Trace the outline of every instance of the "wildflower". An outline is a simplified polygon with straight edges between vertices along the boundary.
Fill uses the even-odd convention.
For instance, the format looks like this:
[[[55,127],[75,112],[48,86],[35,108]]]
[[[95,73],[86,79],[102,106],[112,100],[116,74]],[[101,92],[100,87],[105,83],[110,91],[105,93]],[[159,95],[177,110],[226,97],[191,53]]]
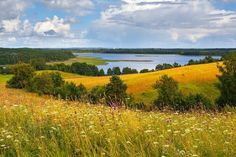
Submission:
[[[145,133],[151,133],[155,131],[152,130],[146,130]]]
[[[155,141],[156,142],[153,142],[154,145],[158,145],[159,143]]]
[[[7,135],[6,137],[7,139],[11,139],[13,137],[11,135]]]
[[[125,142],[128,144],[131,144],[131,142],[129,141]]]
[[[190,129],[185,129],[185,133],[190,133]]]

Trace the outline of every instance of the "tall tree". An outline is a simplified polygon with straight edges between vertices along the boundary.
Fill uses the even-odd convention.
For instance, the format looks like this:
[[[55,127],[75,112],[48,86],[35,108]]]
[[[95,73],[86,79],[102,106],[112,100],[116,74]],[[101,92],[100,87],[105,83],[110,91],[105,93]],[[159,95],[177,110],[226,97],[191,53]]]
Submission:
[[[218,101],[218,103],[220,107],[224,107],[225,105],[236,106],[236,53],[231,53],[224,57],[224,59],[223,66],[218,66],[220,71],[223,74],[218,76],[220,82],[219,87],[219,89],[221,93],[221,95]]]

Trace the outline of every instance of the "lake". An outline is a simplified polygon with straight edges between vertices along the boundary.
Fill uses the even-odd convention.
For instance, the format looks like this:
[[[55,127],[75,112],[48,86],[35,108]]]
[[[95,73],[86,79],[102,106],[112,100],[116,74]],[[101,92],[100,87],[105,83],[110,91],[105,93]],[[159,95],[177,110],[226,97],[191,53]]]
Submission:
[[[136,69],[139,71],[143,69],[147,69],[152,70],[150,69],[155,69],[156,65],[166,63],[172,64],[176,62],[182,65],[183,65],[187,64],[189,60],[193,59],[194,60],[199,60],[204,58],[206,56],[194,56],[178,55],[172,54],[174,55],[160,54],[117,54],[99,53],[75,53],[76,56],[89,57],[94,57],[103,59],[108,61],[106,65],[99,65],[98,68],[100,69],[104,69],[106,73],[108,68],[119,67],[122,69],[125,67],[128,67]],[[218,56],[214,56],[214,58],[221,58]]]

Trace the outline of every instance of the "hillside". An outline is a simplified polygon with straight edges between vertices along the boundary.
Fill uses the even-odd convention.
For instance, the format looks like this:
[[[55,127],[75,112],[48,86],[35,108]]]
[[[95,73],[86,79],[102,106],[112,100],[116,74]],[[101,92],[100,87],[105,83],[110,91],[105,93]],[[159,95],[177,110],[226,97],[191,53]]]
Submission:
[[[218,97],[219,93],[216,87],[217,79],[216,75],[219,73],[216,63],[211,64],[205,64],[188,66],[172,69],[154,72],[141,74],[136,74],[122,75],[121,77],[125,82],[128,86],[128,93],[133,95],[136,101],[143,102],[150,104],[157,96],[157,93],[153,90],[152,86],[156,81],[161,76],[165,74],[171,76],[179,82],[181,90],[186,94],[191,93],[189,92],[196,93],[202,93],[204,94],[213,101]],[[89,89],[98,85],[106,85],[109,81],[110,76],[98,77],[88,77],[64,72],[60,72],[64,78],[68,81],[74,82],[78,84],[82,83]],[[0,84],[5,82],[12,76],[5,75],[0,75]]]
[[[133,95],[139,101],[143,101],[149,103],[156,97],[156,93],[153,89],[152,86],[156,81],[159,77],[165,74],[171,76],[179,82],[181,88],[186,94],[190,92],[197,93],[204,93],[208,97],[212,99],[212,100],[216,98],[219,94],[216,87],[215,88],[215,83],[217,83],[217,79],[216,75],[219,73],[216,62],[211,64],[207,64],[187,66],[178,68],[160,71],[150,73],[122,75],[121,78],[127,83],[128,87],[128,92]],[[91,88],[98,85],[104,85],[109,82],[110,77],[107,76],[103,77],[86,77],[66,78],[67,81],[71,81],[80,84],[80,83],[84,84],[87,88]]]

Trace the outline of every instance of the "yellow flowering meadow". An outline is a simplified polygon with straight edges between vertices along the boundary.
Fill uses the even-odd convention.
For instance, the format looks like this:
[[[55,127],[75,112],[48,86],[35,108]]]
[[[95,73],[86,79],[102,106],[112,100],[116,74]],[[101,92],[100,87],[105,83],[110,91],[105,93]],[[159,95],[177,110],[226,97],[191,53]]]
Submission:
[[[93,106],[89,104],[84,104],[55,100],[49,97],[40,97],[34,94],[30,94],[20,90],[7,89],[2,85],[0,85],[0,156],[21,156],[25,157],[30,156],[93,156],[124,157],[128,156],[133,157],[152,157],[157,156],[164,157],[197,157],[236,156],[236,112],[232,108],[230,112],[218,113],[191,113],[183,114],[177,113],[149,112],[133,111],[124,109],[116,110],[103,106]]]

